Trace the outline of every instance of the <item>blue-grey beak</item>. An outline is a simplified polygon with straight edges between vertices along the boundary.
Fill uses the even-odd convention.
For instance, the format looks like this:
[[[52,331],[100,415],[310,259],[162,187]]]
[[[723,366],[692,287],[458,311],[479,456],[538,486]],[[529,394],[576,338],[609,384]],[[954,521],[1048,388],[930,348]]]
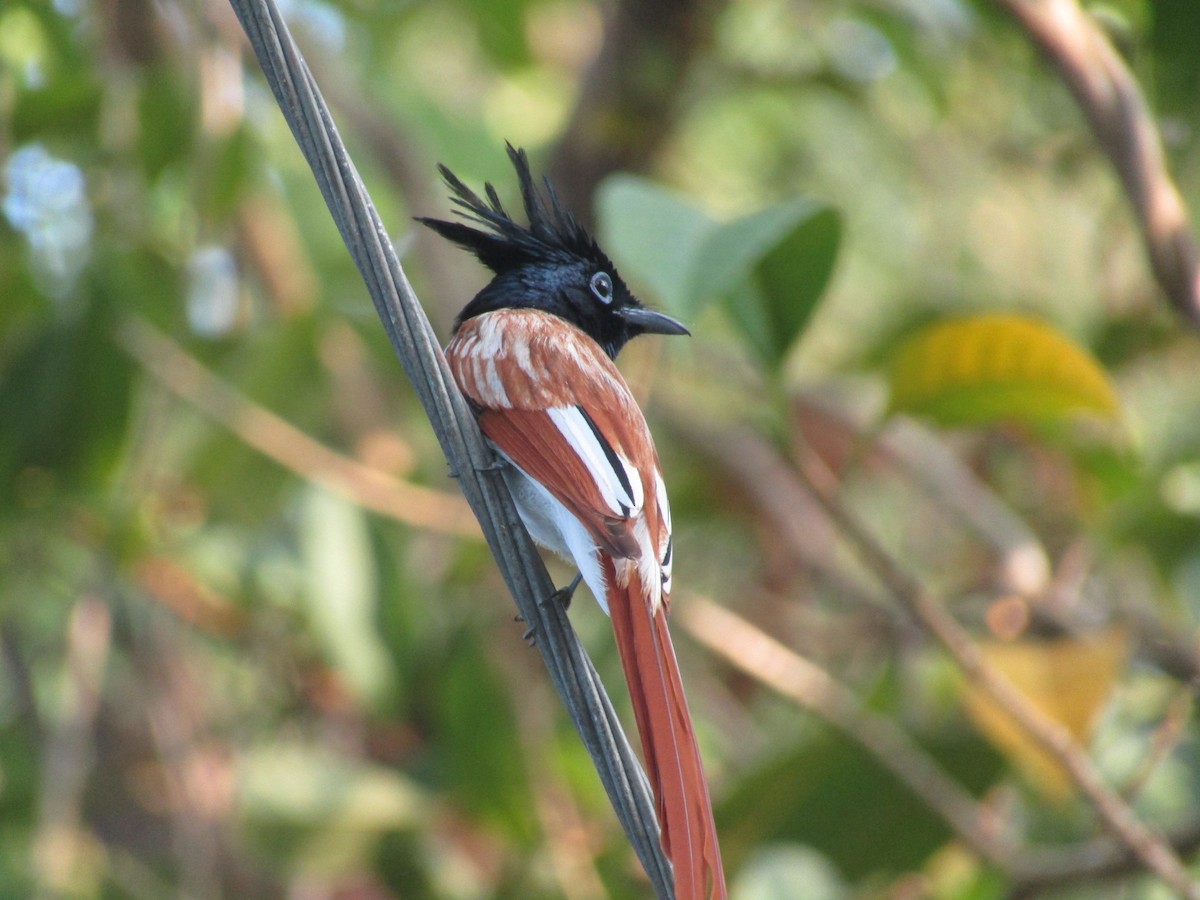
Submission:
[[[681,323],[675,319],[662,313],[639,306],[628,306],[615,310],[616,314],[632,325],[647,333],[654,333],[668,335],[690,335],[690,331]]]

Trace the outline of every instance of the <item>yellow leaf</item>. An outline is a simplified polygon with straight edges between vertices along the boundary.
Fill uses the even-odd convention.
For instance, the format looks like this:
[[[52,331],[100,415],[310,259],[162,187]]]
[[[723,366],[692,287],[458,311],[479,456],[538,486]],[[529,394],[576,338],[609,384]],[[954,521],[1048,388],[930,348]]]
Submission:
[[[952,840],[933,853],[926,861],[922,869],[928,883],[928,890],[922,896],[942,898],[971,896],[971,887],[979,877],[984,865],[979,855],[956,840]]]
[[[900,348],[890,372],[892,410],[925,415],[945,425],[1017,419],[1037,422],[1058,419],[1075,412],[1091,412],[1114,418],[1118,411],[1118,399],[1105,371],[1089,353],[1046,324],[1025,316],[1014,314],[984,314],[937,323],[920,331]]]
[[[1078,742],[1086,743],[1098,714],[1109,698],[1126,659],[1128,639],[1124,628],[1114,627],[1082,638],[1072,637],[1048,641],[991,642],[980,645],[986,659],[1034,704],[1042,713],[1062,724]],[[968,685],[964,697],[966,710],[981,732],[999,749],[1049,798],[1061,803],[1073,793],[1070,780],[1056,760],[1040,748],[1008,714],[974,686]]]

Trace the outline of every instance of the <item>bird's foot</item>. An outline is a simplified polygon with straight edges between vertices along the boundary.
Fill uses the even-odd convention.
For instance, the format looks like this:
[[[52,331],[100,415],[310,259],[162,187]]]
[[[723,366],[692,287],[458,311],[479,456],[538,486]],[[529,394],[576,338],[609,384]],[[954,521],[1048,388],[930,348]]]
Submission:
[[[582,573],[577,573],[571,582],[567,585],[556,590],[542,602],[547,603],[554,602],[560,604],[564,610],[569,609],[573,596],[581,581],[582,577]]]
[[[556,603],[561,605],[564,610],[569,608],[574,593],[582,578],[581,573],[577,573],[573,580],[567,585],[554,591],[540,602],[545,603]],[[537,625],[531,624],[524,633],[523,638],[531,647],[537,644]],[[513,619],[518,622],[525,622],[524,616],[518,615]]]

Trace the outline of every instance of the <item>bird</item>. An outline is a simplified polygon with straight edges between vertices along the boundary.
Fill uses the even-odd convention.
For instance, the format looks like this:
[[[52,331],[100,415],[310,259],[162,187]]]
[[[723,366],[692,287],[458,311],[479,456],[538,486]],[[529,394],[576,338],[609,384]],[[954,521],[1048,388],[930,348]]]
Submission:
[[[596,241],[561,202],[548,178],[536,186],[525,151],[506,145],[517,175],[527,226],[512,219],[490,181],[480,197],[443,164],[438,166],[460,219],[417,218],[438,234],[474,254],[492,273],[492,279],[461,309],[444,352],[450,371],[495,453],[520,517],[533,539],[577,568],[578,576],[555,595],[567,604],[581,578],[610,617],[654,796],[662,846],[674,872],[675,900],[723,900],[727,891],[709,789],[668,626],[674,556],[669,502],[659,459],[646,419],[614,360],[628,341],[643,334],[686,335],[689,330],[676,319],[641,304]]]

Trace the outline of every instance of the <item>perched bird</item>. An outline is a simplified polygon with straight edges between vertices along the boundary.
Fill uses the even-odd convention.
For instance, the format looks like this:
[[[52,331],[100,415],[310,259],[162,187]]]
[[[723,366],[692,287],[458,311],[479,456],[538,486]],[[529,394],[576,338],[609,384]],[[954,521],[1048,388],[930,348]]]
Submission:
[[[682,323],[639,304],[595,241],[561,205],[548,180],[544,194],[535,186],[525,152],[507,147],[519,180],[528,227],[513,222],[491,184],[485,184],[485,201],[444,166],[439,168],[465,221],[419,219],[439,234],[473,252],[495,276],[461,311],[445,355],[454,378],[475,412],[481,429],[505,463],[505,477],[521,517],[534,539],[577,567],[581,575],[560,593],[567,600],[581,577],[611,618],[631,698],[656,805],[664,851],[673,865],[677,899],[702,900],[727,896],[708,788],[667,624],[673,557],[670,510],[658,456],[644,416],[613,360],[630,339],[645,333],[688,334]]]

